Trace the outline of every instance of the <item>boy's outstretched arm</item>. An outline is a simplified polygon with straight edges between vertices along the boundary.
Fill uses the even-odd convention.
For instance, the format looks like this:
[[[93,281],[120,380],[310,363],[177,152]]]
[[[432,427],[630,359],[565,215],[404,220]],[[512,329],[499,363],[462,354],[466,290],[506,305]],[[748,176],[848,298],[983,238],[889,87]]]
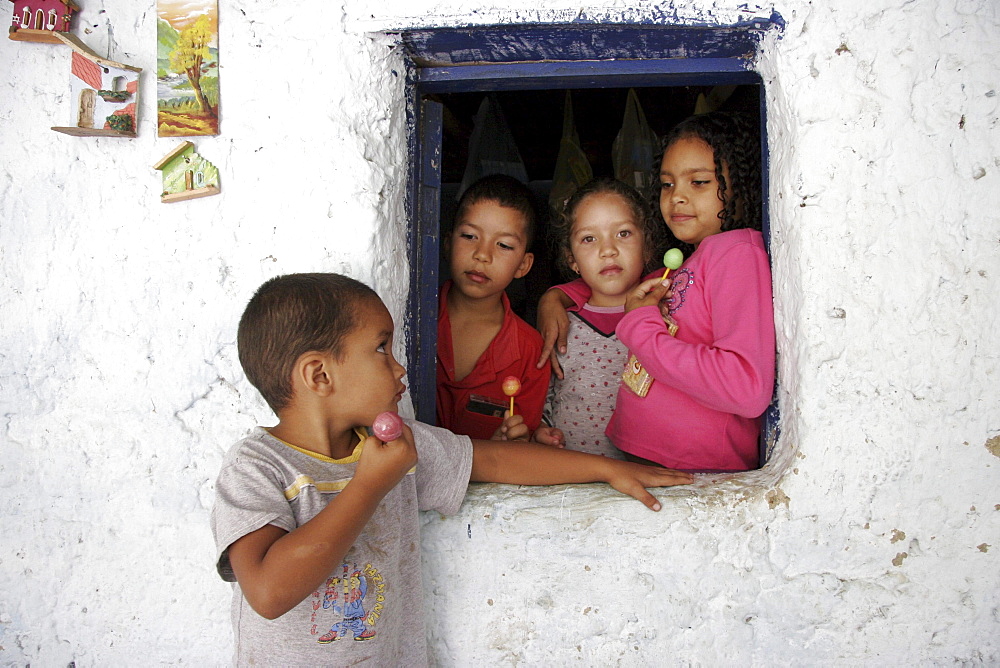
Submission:
[[[473,440],[472,481],[530,485],[547,485],[571,483],[606,482],[618,491],[638,499],[654,511],[660,510],[660,504],[645,488],[690,484],[694,479],[690,473],[618,460],[582,452],[553,448],[532,443]]]
[[[256,612],[265,618],[274,619],[292,609],[320,586],[340,563],[364,528],[383,498],[418,461],[411,430],[404,426],[403,437],[384,445],[374,436],[367,440],[353,478],[337,496],[311,520],[289,532],[273,525],[267,525],[236,540],[228,549],[229,560],[244,596]]]

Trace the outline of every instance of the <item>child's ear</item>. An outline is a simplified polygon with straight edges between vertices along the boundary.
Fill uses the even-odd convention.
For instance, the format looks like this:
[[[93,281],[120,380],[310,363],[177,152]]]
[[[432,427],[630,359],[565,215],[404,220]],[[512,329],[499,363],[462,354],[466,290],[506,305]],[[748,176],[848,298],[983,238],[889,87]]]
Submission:
[[[579,267],[572,253],[566,253],[566,263],[570,270],[579,275],[580,273]]]
[[[533,264],[533,260],[534,258],[533,253],[526,252],[523,257],[521,262],[517,270],[514,275],[514,278],[520,278],[526,275],[530,270]]]
[[[308,352],[301,356],[296,364],[295,373],[297,378],[305,389],[320,396],[327,396],[332,393],[334,388],[333,377],[330,366],[332,361],[329,356],[319,352]]]

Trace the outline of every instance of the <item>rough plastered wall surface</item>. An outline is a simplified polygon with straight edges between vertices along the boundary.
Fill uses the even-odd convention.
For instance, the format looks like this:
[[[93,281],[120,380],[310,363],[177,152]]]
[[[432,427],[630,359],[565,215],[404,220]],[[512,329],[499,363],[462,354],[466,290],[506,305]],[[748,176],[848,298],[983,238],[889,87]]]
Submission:
[[[424,516],[424,561],[432,660],[441,665],[995,664],[1000,661],[1000,391],[998,385],[1000,246],[1000,139],[997,104],[1000,19],[996,2],[777,2],[571,3],[400,0],[331,4],[220,0],[222,135],[195,139],[198,152],[221,169],[222,194],[178,204],[159,203],[160,175],[150,167],[180,141],[155,137],[155,8],[121,0],[86,0],[75,30],[96,52],[143,69],[138,139],[75,138],[49,131],[72,122],[67,50],[0,39],[0,528],[0,665],[226,664],[231,652],[227,586],[215,577],[208,514],[221,455],[251,427],[274,419],[239,371],[234,342],[236,319],[253,290],[269,276],[295,271],[343,271],[374,285],[400,324],[408,288],[405,243],[406,126],[401,55],[381,33],[405,27],[586,20],[726,24],[779,12],[787,27],[766,39],[756,65],[765,80],[771,157],[771,213],[782,432],[768,467],[742,476],[704,477],[692,488],[657,492],[665,507],[657,514],[598,485],[533,489],[476,485],[456,517]]]
[[[304,19],[329,12],[327,3],[304,2],[294,11],[272,2],[220,2],[222,135],[192,139],[199,153],[221,170],[221,195],[174,204],[160,204],[161,175],[151,167],[182,140],[155,136],[155,3],[86,1],[76,31],[98,53],[143,68],[138,139],[76,138],[49,131],[51,125],[73,125],[69,49],[0,39],[0,242],[2,337],[0,344],[0,512],[4,548],[0,556],[0,665],[134,665],[154,663],[224,664],[232,652],[228,616],[229,587],[213,573],[214,548],[207,520],[223,452],[254,424],[274,424],[270,412],[245,380],[236,358],[235,327],[244,305],[259,284],[275,274],[303,271],[344,271],[377,287],[398,322],[404,310],[408,274],[402,184],[405,180],[405,115],[398,57],[371,37],[342,32],[334,15],[323,25]]]

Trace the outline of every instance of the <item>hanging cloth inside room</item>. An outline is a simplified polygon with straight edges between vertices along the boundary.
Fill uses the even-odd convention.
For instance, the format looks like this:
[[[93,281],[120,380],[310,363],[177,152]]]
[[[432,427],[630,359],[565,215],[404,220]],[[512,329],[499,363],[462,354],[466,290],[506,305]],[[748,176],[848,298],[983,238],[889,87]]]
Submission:
[[[612,156],[615,178],[632,186],[641,192],[649,185],[654,164],[659,158],[659,139],[648,123],[634,89],[629,89],[622,126],[612,145]]]
[[[730,98],[736,89],[735,85],[727,85],[723,86],[714,86],[707,95],[700,93],[697,98],[694,112],[695,116],[717,110]]]
[[[570,90],[565,96],[563,126],[560,147],[555,166],[549,200],[550,208],[559,213],[577,188],[593,179],[593,170],[581,146],[575,123]]]
[[[468,186],[480,178],[492,174],[505,174],[515,178],[524,183],[528,183],[528,175],[516,144],[507,124],[498,100],[494,94],[488,94],[482,101],[474,121],[474,129],[470,138],[467,165],[456,198],[459,199]]]

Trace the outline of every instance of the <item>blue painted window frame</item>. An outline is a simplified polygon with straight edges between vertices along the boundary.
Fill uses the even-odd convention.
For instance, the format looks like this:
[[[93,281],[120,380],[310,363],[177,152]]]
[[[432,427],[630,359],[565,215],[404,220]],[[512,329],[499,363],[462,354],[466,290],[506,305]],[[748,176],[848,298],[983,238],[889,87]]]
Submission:
[[[753,84],[760,86],[761,145],[763,170],[763,235],[770,250],[770,230],[767,193],[769,168],[763,81],[752,68],[752,56],[764,31],[785,26],[779,15],[737,26],[680,27],[657,25],[500,26],[477,28],[408,31],[401,35],[407,54],[407,102],[410,175],[405,213],[411,222],[408,239],[411,262],[411,278],[405,326],[409,385],[417,419],[435,423],[436,364],[442,121],[442,106],[426,97],[435,93],[447,93],[555,89],[657,87]],[[777,438],[778,414],[775,402],[766,414],[761,443],[761,462],[766,461],[767,448]]]

